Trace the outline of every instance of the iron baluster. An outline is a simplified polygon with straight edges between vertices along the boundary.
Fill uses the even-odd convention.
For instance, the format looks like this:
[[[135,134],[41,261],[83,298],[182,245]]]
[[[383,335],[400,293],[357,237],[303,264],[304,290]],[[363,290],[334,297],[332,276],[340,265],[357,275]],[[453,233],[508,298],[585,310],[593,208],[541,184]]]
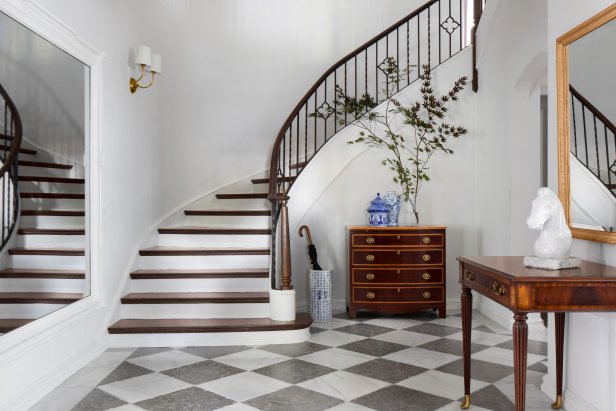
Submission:
[[[585,117],[586,108],[584,107],[583,106],[582,111],[583,128],[584,136],[585,156],[585,164],[587,167],[589,166],[588,151],[587,130],[586,125],[586,115]]]
[[[609,148],[607,132],[608,133],[607,125],[605,123],[604,125],[604,136],[605,140],[606,166],[608,180],[608,184],[611,185],[611,172],[609,168],[610,164],[609,159]]]
[[[575,153],[576,158],[578,155],[577,134],[576,120],[575,107],[575,102],[573,93],[571,93],[571,105],[572,109],[573,129],[574,141]]]
[[[599,147],[598,140],[597,125],[596,120],[597,120],[595,115],[593,115],[594,130],[595,140],[595,147],[597,166],[597,176],[601,181],[601,171],[599,157]]]

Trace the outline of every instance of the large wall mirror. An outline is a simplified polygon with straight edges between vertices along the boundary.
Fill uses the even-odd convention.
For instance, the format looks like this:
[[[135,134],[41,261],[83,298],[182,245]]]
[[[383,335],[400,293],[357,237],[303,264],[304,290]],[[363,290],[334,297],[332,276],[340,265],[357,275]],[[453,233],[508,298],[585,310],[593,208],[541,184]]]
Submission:
[[[616,54],[613,49],[616,42],[616,5],[613,5],[564,35],[557,40],[557,88],[558,122],[559,193],[573,237],[616,244],[616,103]]]
[[[90,295],[90,271],[86,217],[88,213],[88,153],[90,128],[90,67],[0,10],[0,84],[16,108],[22,123],[23,135],[18,157],[16,182],[7,189],[0,189],[0,202],[9,197],[18,198],[18,219],[8,243],[0,250],[0,336]],[[12,126],[6,115],[5,102],[0,99],[0,146],[11,146],[10,130]],[[4,217],[7,213],[5,204],[2,219],[4,229],[8,229]]]

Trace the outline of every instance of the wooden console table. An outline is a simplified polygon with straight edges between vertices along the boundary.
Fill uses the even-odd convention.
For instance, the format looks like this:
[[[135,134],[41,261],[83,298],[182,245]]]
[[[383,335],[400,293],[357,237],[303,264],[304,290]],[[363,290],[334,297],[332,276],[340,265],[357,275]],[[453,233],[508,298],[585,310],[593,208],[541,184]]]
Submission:
[[[525,411],[525,399],[528,330],[526,322],[528,312],[555,312],[556,353],[556,401],[551,405],[554,410],[563,406],[562,385],[565,312],[616,311],[616,268],[594,263],[583,261],[580,268],[551,271],[524,267],[523,257],[501,256],[492,257],[459,257],[460,267],[459,279],[462,289],[463,348],[464,362],[464,401],[461,405],[462,410],[470,407],[471,346],[472,297],[471,290],[487,297],[513,311],[514,369],[516,411]]]

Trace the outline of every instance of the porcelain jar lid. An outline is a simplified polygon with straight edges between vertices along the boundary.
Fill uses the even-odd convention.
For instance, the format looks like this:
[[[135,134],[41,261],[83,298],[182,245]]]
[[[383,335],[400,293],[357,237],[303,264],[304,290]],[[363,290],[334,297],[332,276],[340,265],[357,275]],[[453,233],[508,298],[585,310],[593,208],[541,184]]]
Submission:
[[[388,208],[386,202],[380,197],[380,193],[377,193],[377,196],[370,202],[371,204],[367,211],[370,213],[386,213],[388,212]]]

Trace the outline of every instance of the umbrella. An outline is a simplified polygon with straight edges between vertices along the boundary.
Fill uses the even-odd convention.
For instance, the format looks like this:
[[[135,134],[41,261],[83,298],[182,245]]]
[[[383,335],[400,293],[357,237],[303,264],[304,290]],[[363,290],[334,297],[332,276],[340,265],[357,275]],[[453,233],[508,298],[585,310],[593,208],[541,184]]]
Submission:
[[[322,270],[322,269],[317,260],[317,251],[315,245],[313,244],[309,227],[303,224],[299,229],[299,233],[300,237],[303,237],[303,231],[305,231],[307,236],[308,242],[308,252],[312,267],[313,270]]]

